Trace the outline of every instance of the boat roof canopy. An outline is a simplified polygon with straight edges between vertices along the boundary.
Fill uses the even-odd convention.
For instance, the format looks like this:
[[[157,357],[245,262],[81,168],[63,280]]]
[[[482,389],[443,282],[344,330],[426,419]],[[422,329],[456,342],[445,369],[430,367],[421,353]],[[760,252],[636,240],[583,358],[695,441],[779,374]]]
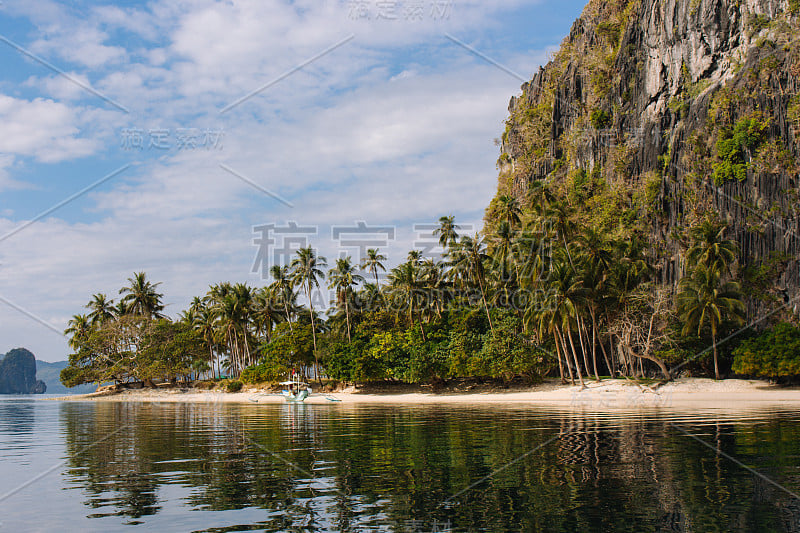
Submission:
[[[307,386],[308,384],[303,382],[297,381],[283,381],[285,382],[280,382],[280,385],[305,385]]]

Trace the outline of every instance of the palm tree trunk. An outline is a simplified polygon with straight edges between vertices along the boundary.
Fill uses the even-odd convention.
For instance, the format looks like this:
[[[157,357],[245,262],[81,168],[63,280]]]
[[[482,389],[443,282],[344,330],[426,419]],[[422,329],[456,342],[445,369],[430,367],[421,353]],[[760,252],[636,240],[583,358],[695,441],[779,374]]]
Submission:
[[[713,353],[714,365],[715,377],[716,381],[721,379],[719,371],[718,362],[718,357],[716,341],[716,328],[712,326],[712,339]]]
[[[490,327],[491,332],[494,332],[492,323],[486,300],[482,281],[478,275],[478,280],[484,306],[487,317]]]
[[[344,298],[345,302],[346,319],[348,343],[352,342],[351,341],[351,329],[349,315],[349,308],[346,291],[345,294]]]
[[[317,351],[316,334],[313,307],[310,284],[308,284],[307,289],[307,295],[309,302],[311,320],[312,330],[313,349],[315,362],[314,366],[315,376],[317,381],[321,386],[321,382],[319,374],[319,365]]]
[[[288,304],[285,299],[285,295],[284,297],[284,304],[285,312],[288,324],[289,324],[290,333],[293,333],[293,329],[289,311]]]
[[[582,318],[579,313],[576,317],[577,321],[579,341],[580,346],[582,351],[582,355],[587,375],[588,377],[589,373],[588,350],[584,343],[584,335],[588,343],[588,335]]]
[[[559,369],[560,380],[562,384],[566,384],[566,380],[564,376],[563,364],[561,359],[561,355],[559,345],[557,334],[554,334],[555,340],[555,344]]]
[[[214,367],[214,358],[213,349],[211,343],[209,343],[209,353],[210,357],[209,361],[210,365],[210,369],[213,377]]]
[[[599,382],[600,380],[597,367],[597,360],[596,353],[597,339],[596,316],[596,312],[593,307],[590,309],[590,313],[592,322],[592,358],[593,366],[597,381]],[[607,365],[609,363],[606,361]]]
[[[615,370],[612,363],[613,359],[613,352],[612,355],[611,362],[609,359],[605,349],[604,344],[602,337],[599,339],[599,343],[603,357],[608,368],[610,377],[613,379],[615,374]]]
[[[243,333],[244,353],[244,359],[243,363],[242,370],[247,366],[252,365],[251,355],[249,347],[249,343],[247,337],[246,323],[242,328]]]
[[[569,327],[567,330],[567,335],[569,340],[570,346],[572,349],[573,357],[576,367],[576,371],[581,387],[581,388],[585,388],[579,363],[575,349],[573,339],[571,334],[571,330]]]
[[[559,328],[556,327],[556,331],[558,338],[558,340],[561,344],[562,353],[567,367],[571,383],[573,386],[575,382],[571,364],[568,358],[567,353],[568,351],[564,337],[561,333]]]

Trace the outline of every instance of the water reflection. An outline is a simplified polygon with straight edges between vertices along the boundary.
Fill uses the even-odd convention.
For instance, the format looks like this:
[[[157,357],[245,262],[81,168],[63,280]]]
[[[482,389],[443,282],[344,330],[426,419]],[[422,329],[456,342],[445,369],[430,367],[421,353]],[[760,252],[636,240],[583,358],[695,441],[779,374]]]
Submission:
[[[383,530],[406,531],[446,530],[463,531],[799,531],[800,500],[791,494],[800,492],[800,416],[791,412],[750,413],[746,421],[718,415],[677,417],[643,413],[587,415],[548,410],[491,408],[285,405],[259,406],[171,404],[63,403],[60,416],[70,458],[67,473],[70,485],[82,487],[89,518],[119,516],[120,523],[137,523],[164,514],[184,513],[197,530],[222,531],[249,529],[339,531]],[[779,488],[724,457],[726,453],[778,483]],[[685,430],[699,437],[723,454],[686,435]],[[103,441],[110,431],[125,425],[127,429]]]
[[[16,398],[12,397],[0,399],[0,434],[23,435],[29,434],[33,431],[35,420],[35,410],[32,402],[28,399],[24,397]]]

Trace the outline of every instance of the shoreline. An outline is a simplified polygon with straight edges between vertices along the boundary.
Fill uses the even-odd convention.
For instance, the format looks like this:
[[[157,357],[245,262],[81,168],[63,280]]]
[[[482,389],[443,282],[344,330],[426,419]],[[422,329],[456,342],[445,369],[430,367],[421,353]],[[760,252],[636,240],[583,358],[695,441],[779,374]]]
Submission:
[[[586,387],[563,385],[557,382],[546,382],[508,391],[405,392],[370,392],[370,386],[361,391],[353,387],[338,392],[326,393],[309,397],[304,403],[333,405],[354,404],[504,404],[565,406],[577,409],[604,409],[669,408],[675,406],[684,408],[727,407],[739,408],[757,405],[800,406],[800,387],[788,387],[755,380],[730,379],[718,381],[708,378],[681,378],[654,389],[629,380],[607,379],[600,382],[586,380]],[[283,397],[262,387],[251,387],[235,393],[218,390],[184,389],[132,389],[116,392],[100,392],[43,399],[49,401],[204,403],[262,404],[286,403]]]

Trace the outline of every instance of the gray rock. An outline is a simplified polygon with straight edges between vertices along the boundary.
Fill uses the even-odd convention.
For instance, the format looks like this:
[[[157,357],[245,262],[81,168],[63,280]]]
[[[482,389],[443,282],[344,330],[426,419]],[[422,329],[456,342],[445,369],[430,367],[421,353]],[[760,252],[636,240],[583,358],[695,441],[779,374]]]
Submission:
[[[17,348],[8,352],[0,362],[0,394],[43,394],[46,390],[46,384],[42,381],[36,381],[36,363],[34,355],[29,351],[23,348]]]

